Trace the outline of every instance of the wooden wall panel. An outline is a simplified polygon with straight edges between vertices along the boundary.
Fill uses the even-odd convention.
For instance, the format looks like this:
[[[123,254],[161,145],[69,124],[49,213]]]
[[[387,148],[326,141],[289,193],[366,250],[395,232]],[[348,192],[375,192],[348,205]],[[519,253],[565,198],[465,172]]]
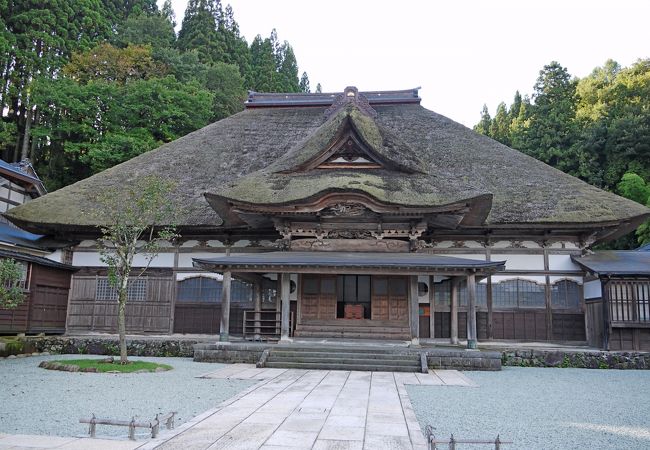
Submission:
[[[594,301],[586,303],[586,313],[585,313],[587,340],[588,344],[593,347],[602,348],[603,344],[604,324],[603,310],[602,301]]]
[[[118,306],[116,301],[101,301],[95,300],[97,284],[97,276],[73,276],[70,291],[70,298],[67,328],[71,331],[90,331],[117,332],[117,318]],[[147,296],[145,301],[128,301],[126,308],[126,327],[128,333],[168,333],[170,328],[171,312],[174,284],[173,278],[147,277]]]
[[[585,316],[581,313],[561,313],[553,311],[552,316],[553,338],[555,340],[570,341],[586,341],[585,328]]]
[[[30,300],[29,295],[21,305],[14,309],[0,309],[0,332],[5,333],[18,333],[27,331],[29,312],[29,306]]]
[[[531,310],[529,311],[515,310],[509,311],[493,311],[493,338],[507,340],[522,340],[543,341],[547,340],[546,329],[546,315],[545,310]]]
[[[175,307],[174,333],[191,334],[211,334],[215,335],[219,334],[220,330],[221,304],[217,303],[193,302],[178,302]],[[252,304],[247,305],[231,304],[229,323],[229,334],[238,336],[243,334],[243,319],[244,311],[253,309]]]

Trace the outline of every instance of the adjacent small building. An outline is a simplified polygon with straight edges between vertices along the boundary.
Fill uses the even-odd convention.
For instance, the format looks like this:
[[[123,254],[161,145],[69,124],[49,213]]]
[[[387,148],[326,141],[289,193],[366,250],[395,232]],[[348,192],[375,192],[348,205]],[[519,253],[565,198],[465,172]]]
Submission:
[[[65,329],[68,294],[73,267],[61,261],[72,254],[63,249],[71,244],[68,242],[54,241],[48,237],[31,233],[15,226],[4,217],[0,217],[0,258],[9,258],[19,263],[23,270],[19,286],[25,291],[25,301],[15,309],[0,309],[0,334],[27,333],[63,333]],[[0,212],[5,212],[40,197],[46,193],[45,187],[28,161],[12,164],[0,160]]]
[[[155,174],[175,182],[174,205],[182,214],[178,228],[182,238],[159,254],[143,277],[131,283],[127,311],[127,330],[136,333],[218,333],[223,341],[240,334],[253,339],[304,337],[328,338],[433,339],[455,342],[466,338],[470,347],[483,340],[596,342],[598,331],[586,326],[585,268],[576,262],[591,246],[629,232],[650,216],[650,209],[590,185],[420,106],[418,90],[360,92],[352,86],[339,93],[297,94],[249,94],[245,110],[103,172],[7,212],[7,217],[15,224],[50,238],[75,240],[71,263],[78,271],[73,275],[68,307],[67,332],[116,331],[116,294],[110,285],[95,242],[98,225],[87,212],[96,206],[95,193],[109,186],[127,186],[140,176]]]
[[[587,273],[585,284],[586,317],[590,340],[589,345],[610,350],[623,350],[650,351],[650,244],[635,251],[600,251],[593,254],[573,258]]]

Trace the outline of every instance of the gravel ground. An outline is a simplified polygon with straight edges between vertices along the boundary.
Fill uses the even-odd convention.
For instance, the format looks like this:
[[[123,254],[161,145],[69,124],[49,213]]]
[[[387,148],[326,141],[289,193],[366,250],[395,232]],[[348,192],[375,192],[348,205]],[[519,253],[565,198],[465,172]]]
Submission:
[[[457,439],[494,439],[498,433],[503,440],[514,441],[514,445],[503,446],[508,449],[650,449],[650,371],[523,368],[505,368],[500,372],[464,372],[467,376],[479,384],[479,388],[436,386],[407,386],[408,393],[423,431],[429,423],[435,428],[434,433],[438,439],[448,438],[452,432]],[[472,449],[487,448],[472,445]]]
[[[177,411],[175,423],[180,424],[205,411],[252,385],[255,382],[193,378],[198,375],[216,370],[224,364],[197,363],[188,358],[168,358],[138,357],[133,359],[170,364],[174,370],[157,373],[117,374],[76,373],[41,369],[37,367],[42,360],[94,358],[99,356],[57,355],[0,360],[0,432],[12,434],[36,434],[66,436],[86,435],[88,426],[77,422],[82,417],[89,417],[93,413],[98,417],[128,419],[135,416],[143,420],[152,420],[156,413]],[[97,436],[127,436],[127,427],[97,426]],[[146,432],[139,429],[138,434]]]

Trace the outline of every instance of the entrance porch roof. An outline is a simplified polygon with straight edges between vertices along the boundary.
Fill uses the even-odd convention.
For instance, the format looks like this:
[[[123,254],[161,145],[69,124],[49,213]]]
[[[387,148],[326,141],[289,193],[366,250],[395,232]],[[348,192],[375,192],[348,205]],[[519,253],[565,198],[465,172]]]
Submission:
[[[379,253],[357,252],[303,252],[279,251],[262,253],[232,254],[228,256],[207,259],[193,258],[194,266],[203,269],[216,272],[230,271],[235,272],[319,273],[361,273],[415,275],[432,275],[436,274],[455,275],[465,275],[469,273],[480,275],[488,275],[505,269],[505,261],[486,261],[419,253]]]

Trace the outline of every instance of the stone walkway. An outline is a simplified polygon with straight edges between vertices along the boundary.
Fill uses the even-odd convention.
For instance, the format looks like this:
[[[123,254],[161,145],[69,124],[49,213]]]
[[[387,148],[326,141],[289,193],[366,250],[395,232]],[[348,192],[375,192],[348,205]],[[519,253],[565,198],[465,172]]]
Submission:
[[[390,449],[425,450],[426,443],[407,394],[405,384],[470,386],[477,386],[462,373],[452,370],[435,370],[428,373],[371,372],[285,369],[257,369],[251,364],[232,364],[214,372],[203,374],[201,378],[217,378],[259,380],[256,384],[211,410],[207,411],[169,432],[165,431],[156,439],[145,441],[112,440],[83,438],[0,434],[0,449],[127,450],[205,450],[228,449],[235,450],[312,449],[317,450]]]
[[[457,371],[432,371],[428,374],[405,373],[278,369],[255,369],[252,365],[236,364],[203,376],[209,378],[257,379],[262,381],[249,390],[184,425],[177,435],[160,444],[149,447],[163,450],[234,449],[260,449],[264,450],[281,449],[404,449],[425,450],[426,443],[406,393],[405,384],[450,385],[475,386],[473,382]]]

